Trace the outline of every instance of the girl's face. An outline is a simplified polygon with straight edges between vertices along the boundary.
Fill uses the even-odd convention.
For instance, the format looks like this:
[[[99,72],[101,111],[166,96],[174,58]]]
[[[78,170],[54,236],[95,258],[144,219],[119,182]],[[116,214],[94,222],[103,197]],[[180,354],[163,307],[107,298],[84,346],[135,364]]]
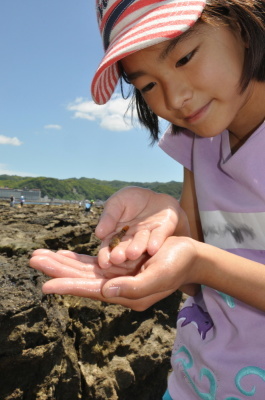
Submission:
[[[123,67],[131,83],[140,91],[145,101],[155,114],[167,120],[173,124],[190,130],[202,137],[210,137],[219,134],[225,129],[237,130],[255,123],[251,118],[252,85],[242,94],[239,87],[241,78],[246,48],[240,34],[224,26],[212,26],[205,23],[198,23],[194,28],[176,39],[168,40],[130,55],[122,60]]]

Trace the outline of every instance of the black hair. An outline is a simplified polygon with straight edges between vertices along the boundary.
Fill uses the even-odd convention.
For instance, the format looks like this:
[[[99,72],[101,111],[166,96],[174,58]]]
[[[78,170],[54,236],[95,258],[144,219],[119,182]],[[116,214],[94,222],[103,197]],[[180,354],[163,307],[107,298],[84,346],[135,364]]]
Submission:
[[[205,22],[214,25],[224,24],[234,30],[239,28],[244,42],[248,44],[246,51],[242,74],[240,83],[240,87],[242,94],[246,89],[252,79],[261,82],[265,81],[265,0],[208,0],[199,21]],[[122,83],[123,79],[126,83],[130,84],[125,72],[119,63],[121,75],[121,91],[124,98],[132,96],[129,108],[135,107],[140,123],[149,130],[151,142],[153,144],[159,140],[159,120],[157,115],[152,111],[144,100],[139,90],[135,88],[125,97]],[[180,132],[181,128],[172,124],[172,133]]]

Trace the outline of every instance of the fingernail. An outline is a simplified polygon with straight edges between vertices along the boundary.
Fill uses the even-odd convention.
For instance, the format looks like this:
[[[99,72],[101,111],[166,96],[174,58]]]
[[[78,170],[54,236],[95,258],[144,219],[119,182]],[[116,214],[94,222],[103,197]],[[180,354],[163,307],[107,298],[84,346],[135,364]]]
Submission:
[[[108,298],[111,297],[119,297],[120,291],[120,287],[111,286],[111,287],[106,288],[103,292],[104,297]]]

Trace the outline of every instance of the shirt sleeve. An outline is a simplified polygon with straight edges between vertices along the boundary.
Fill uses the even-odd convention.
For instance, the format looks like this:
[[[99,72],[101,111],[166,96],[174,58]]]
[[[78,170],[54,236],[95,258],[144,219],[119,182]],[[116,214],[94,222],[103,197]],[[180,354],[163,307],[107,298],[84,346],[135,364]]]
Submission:
[[[175,160],[191,171],[193,171],[193,145],[195,136],[193,132],[187,130],[183,130],[182,132],[174,134],[172,133],[172,129],[170,126],[166,131],[162,137],[159,142],[159,147]]]

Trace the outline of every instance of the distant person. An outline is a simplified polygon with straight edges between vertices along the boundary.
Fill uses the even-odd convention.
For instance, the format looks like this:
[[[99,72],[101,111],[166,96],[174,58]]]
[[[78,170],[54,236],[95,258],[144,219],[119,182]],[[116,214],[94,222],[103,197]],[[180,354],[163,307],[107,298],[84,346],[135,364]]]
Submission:
[[[25,200],[23,195],[21,195],[20,198],[20,203],[21,207],[23,207]]]
[[[91,203],[88,201],[86,201],[85,206],[85,212],[88,213],[91,211]]]
[[[15,202],[15,198],[16,197],[12,196],[10,198],[10,206],[13,207],[14,207]]]

